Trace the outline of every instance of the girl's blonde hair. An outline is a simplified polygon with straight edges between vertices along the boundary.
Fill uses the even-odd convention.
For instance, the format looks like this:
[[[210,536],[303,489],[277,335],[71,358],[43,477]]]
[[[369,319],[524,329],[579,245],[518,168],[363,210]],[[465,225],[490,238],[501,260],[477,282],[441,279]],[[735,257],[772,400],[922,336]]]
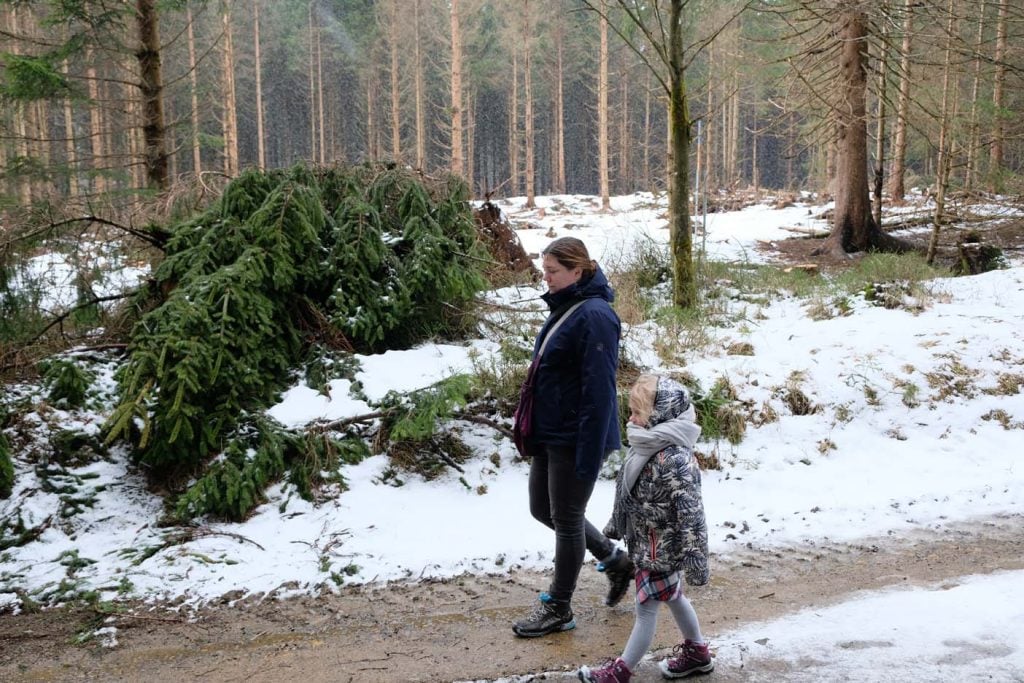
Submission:
[[[632,412],[640,416],[645,424],[649,421],[654,409],[654,405],[657,393],[658,375],[645,373],[638,376],[631,389],[629,399],[629,406]]]

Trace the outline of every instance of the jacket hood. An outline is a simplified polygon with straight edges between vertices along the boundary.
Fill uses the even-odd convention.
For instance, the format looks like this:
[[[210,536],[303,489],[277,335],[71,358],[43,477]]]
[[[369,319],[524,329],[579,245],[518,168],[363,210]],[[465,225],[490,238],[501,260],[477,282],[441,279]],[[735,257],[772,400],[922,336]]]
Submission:
[[[690,395],[686,387],[677,381],[665,376],[659,376],[657,384],[656,393],[653,409],[647,425],[650,428],[678,417],[687,411],[691,407]]]

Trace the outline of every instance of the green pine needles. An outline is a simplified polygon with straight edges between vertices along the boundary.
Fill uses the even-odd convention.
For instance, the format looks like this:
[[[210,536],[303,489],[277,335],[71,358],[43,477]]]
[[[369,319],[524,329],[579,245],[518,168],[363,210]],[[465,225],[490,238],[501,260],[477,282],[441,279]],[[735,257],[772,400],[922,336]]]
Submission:
[[[171,228],[165,260],[155,270],[153,283],[136,303],[144,312],[132,331],[129,361],[118,371],[119,401],[107,425],[109,439],[129,439],[136,459],[159,481],[171,484],[202,472],[214,457],[216,462],[182,500],[178,512],[192,515],[211,512],[238,519],[260,501],[264,486],[286,474],[290,453],[308,453],[308,449],[292,448],[274,428],[241,416],[259,414],[284,386],[310,346],[329,338],[351,350],[366,352],[408,347],[429,338],[461,335],[474,294],[486,284],[477,265],[486,261],[479,249],[465,185],[456,179],[429,183],[410,170],[368,165],[352,168],[310,169],[302,166],[280,171],[248,171],[229,184],[219,202],[203,213]]]
[[[0,499],[5,499],[9,497],[13,491],[15,479],[15,473],[8,443],[2,432],[0,432]]]
[[[49,361],[44,361],[39,364],[39,368],[42,374],[44,383],[49,389],[48,398],[50,402],[59,407],[66,408],[78,408],[84,404],[89,389],[94,379],[94,374],[82,368],[69,358]]]

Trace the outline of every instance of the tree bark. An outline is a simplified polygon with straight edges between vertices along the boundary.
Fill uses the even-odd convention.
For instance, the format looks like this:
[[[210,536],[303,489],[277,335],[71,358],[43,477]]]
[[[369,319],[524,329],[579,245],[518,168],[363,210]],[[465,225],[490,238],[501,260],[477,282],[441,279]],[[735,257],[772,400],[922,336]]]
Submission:
[[[397,162],[401,162],[400,119],[400,82],[398,48],[398,0],[391,0],[389,19],[390,57],[391,114],[392,158]]]
[[[224,152],[224,173],[230,177],[237,176],[239,169],[238,134],[236,89],[234,69],[234,56],[232,30],[231,6],[232,0],[225,0],[222,9],[223,43],[222,47],[223,65],[224,103],[223,116]]]
[[[308,79],[309,101],[310,163],[315,163],[317,159],[317,126],[316,105],[315,46],[314,4],[317,0],[310,0],[308,8]],[[368,136],[372,136],[372,116],[368,101]],[[372,137],[368,137],[367,144],[368,153],[372,150]]]
[[[193,173],[198,177],[202,172],[198,94],[198,86],[197,61],[194,31],[194,23],[190,1],[186,6],[187,37],[189,60],[190,93],[191,105],[190,109],[191,133],[191,145],[193,161]]]
[[[14,104],[13,118],[15,139],[14,144],[15,156],[26,159],[32,156],[32,151],[29,140],[29,104],[17,100]],[[32,203],[32,184],[29,178],[19,174],[15,179],[20,203],[26,207]],[[9,19],[12,34],[17,36],[21,29],[19,25],[19,9],[15,6],[10,9]],[[13,54],[19,54],[19,48],[16,42],[13,46]],[[89,83],[95,83],[94,79]]]
[[[965,190],[969,192],[974,188],[977,182],[980,139],[979,112],[979,100],[984,39],[985,17],[987,5],[987,0],[981,0],[979,5],[972,80],[971,107],[969,118],[968,143],[964,183]]]
[[[261,47],[260,28],[260,0],[253,0],[254,22],[254,53],[255,75],[257,136],[257,162],[260,169],[266,169],[266,143],[264,125],[262,82]]]
[[[460,24],[459,0],[450,0],[451,61],[451,159],[451,173],[461,177],[464,173],[463,142],[463,104],[462,81],[462,44]]]
[[[627,194],[630,190],[629,167],[629,152],[630,146],[628,113],[629,89],[629,79],[624,76],[619,79],[620,95],[619,130],[618,139],[618,168],[616,184],[621,194]]]
[[[555,19],[558,23],[555,29],[556,51],[556,79],[555,102],[555,125],[556,147],[555,170],[555,188],[557,193],[564,194],[566,190],[565,148],[564,99],[564,26],[561,22],[563,13],[559,12]]]
[[[886,90],[888,75],[888,54],[889,50],[888,29],[888,24],[884,24],[882,30],[882,40],[879,48],[876,110],[876,136],[873,185],[874,198],[873,205],[873,218],[876,225],[882,227],[882,213],[884,178],[884,164],[886,109]],[[889,10],[887,1],[883,6],[883,10]]]
[[[71,98],[65,98],[63,104],[64,125],[65,133],[65,151],[69,185],[68,186],[69,196],[73,197],[79,195],[76,144],[77,137],[74,124],[73,106]],[[68,60],[64,59],[62,69],[64,76],[68,77],[70,69]],[[0,156],[0,168],[5,167],[4,160]]]
[[[160,44],[156,0],[138,0],[136,4],[140,46],[137,55],[140,68],[142,101],[142,126],[144,142],[144,153],[146,177],[146,183],[149,188],[163,190],[168,187],[168,169],[162,94],[163,89],[161,73]]]
[[[425,171],[426,163],[426,141],[424,77],[421,50],[422,52],[420,29],[420,10],[421,0],[414,0],[414,57],[415,61],[414,72],[416,139],[416,160],[417,168]]]
[[[904,251],[910,246],[882,232],[871,216],[867,174],[866,78],[868,22],[864,9],[846,7],[841,10],[837,18],[836,33],[839,41],[840,69],[840,100],[835,108],[839,148],[835,194],[834,224],[829,236],[815,254],[831,253],[835,255],[844,255],[849,252],[873,250],[888,251]]]
[[[318,123],[318,143],[319,161],[320,165],[325,165],[327,160],[325,120],[324,89],[322,58],[322,32],[318,24],[315,31],[316,41],[316,83]]]
[[[465,120],[466,126],[465,178],[469,186],[471,194],[473,192],[475,173],[475,137],[474,133],[476,129],[476,95],[475,88],[471,86],[466,96]]]
[[[514,196],[519,195],[520,187],[519,138],[519,119],[518,115],[519,105],[518,54],[518,46],[512,46],[512,84],[509,111],[508,136],[508,153],[510,174],[509,178],[510,184],[509,193]]]
[[[87,65],[86,76],[89,99],[90,143],[90,149],[92,157],[93,181],[91,190],[95,193],[104,193],[107,188],[107,182],[104,174],[105,152],[104,118],[100,106],[100,97],[98,76],[94,62],[94,53],[91,48],[87,48],[85,58]]]
[[[989,170],[991,192],[999,192],[1002,188],[1002,175],[1004,159],[1004,128],[1003,124],[1004,90],[1007,71],[1007,66],[1005,62],[1007,51],[1007,27],[1009,4],[1009,0],[1000,0],[996,30],[995,69],[993,88],[993,101],[994,115]]]
[[[645,80],[643,147],[642,165],[643,171],[643,182],[645,187],[649,189],[654,187],[650,164],[651,148],[650,150],[652,130],[651,107],[652,95],[651,91],[650,74],[648,70]],[[698,169],[697,173],[699,178],[700,160],[701,151],[698,147],[697,156],[697,165]]]
[[[950,100],[956,96],[950,91],[955,89],[951,82],[954,31],[957,31],[954,10],[954,0],[948,0],[948,21],[946,29],[946,42],[944,58],[943,86],[937,159],[936,186],[934,195],[935,203],[932,232],[925,259],[929,264],[933,263],[936,255],[939,237],[944,219],[945,200],[951,165],[951,148],[952,104]]]
[[[705,110],[703,130],[704,138],[704,163],[705,193],[711,190],[718,182],[719,175],[716,171],[714,160],[715,139],[713,118],[712,114],[714,110],[714,89],[713,84],[715,79],[707,78]],[[713,43],[709,46],[708,55],[709,70],[713,73],[715,72],[715,47]]]
[[[741,129],[740,120],[740,93],[738,76],[735,71],[729,81],[731,83],[729,95],[728,120],[728,140],[725,164],[729,189],[735,189],[740,181],[737,165],[739,150],[739,141]]]
[[[683,41],[682,10],[687,0],[672,0],[670,11],[669,38],[670,106],[672,161],[672,178],[669,205],[670,239],[673,270],[673,303],[680,308],[687,309],[697,305],[696,281],[692,253],[692,241],[689,208],[689,167],[690,123],[687,102]]]
[[[533,110],[531,43],[530,20],[530,9],[529,0],[524,0],[524,33],[522,37],[524,50],[524,84],[525,168],[526,200],[526,208],[535,208],[535,148]]]
[[[598,105],[599,191],[601,199],[601,209],[604,213],[610,210],[609,155],[609,127],[608,118],[609,60],[607,5],[606,0],[601,0],[601,8],[599,24],[600,41],[598,87]]]
[[[905,189],[904,185],[910,93],[911,76],[910,65],[911,36],[914,8],[917,0],[906,0],[904,6],[903,32],[900,59],[899,90],[895,122],[889,192],[891,200],[894,204],[900,205],[904,203]]]

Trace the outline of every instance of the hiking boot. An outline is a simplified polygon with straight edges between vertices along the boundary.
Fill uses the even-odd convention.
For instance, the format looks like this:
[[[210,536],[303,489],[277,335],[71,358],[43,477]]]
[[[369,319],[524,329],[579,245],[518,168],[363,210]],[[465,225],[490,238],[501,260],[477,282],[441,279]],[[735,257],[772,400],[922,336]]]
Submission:
[[[631,680],[632,673],[622,658],[618,658],[613,661],[609,660],[601,667],[593,670],[585,666],[582,667],[577,671],[579,679],[585,683],[627,683]]]
[[[663,677],[669,679],[682,678],[692,674],[712,672],[714,665],[707,644],[697,644],[690,640],[686,640],[673,648],[673,656],[663,660],[658,664]]]
[[[540,602],[527,617],[514,623],[513,628],[514,633],[521,637],[537,637],[560,631],[572,630],[576,626],[573,613],[568,602],[556,601],[546,592],[540,595]]]
[[[605,573],[609,581],[609,588],[605,600],[605,605],[610,607],[619,603],[627,591],[630,583],[634,576],[635,567],[628,554],[620,549],[616,549],[611,558],[597,564],[597,570]]]

